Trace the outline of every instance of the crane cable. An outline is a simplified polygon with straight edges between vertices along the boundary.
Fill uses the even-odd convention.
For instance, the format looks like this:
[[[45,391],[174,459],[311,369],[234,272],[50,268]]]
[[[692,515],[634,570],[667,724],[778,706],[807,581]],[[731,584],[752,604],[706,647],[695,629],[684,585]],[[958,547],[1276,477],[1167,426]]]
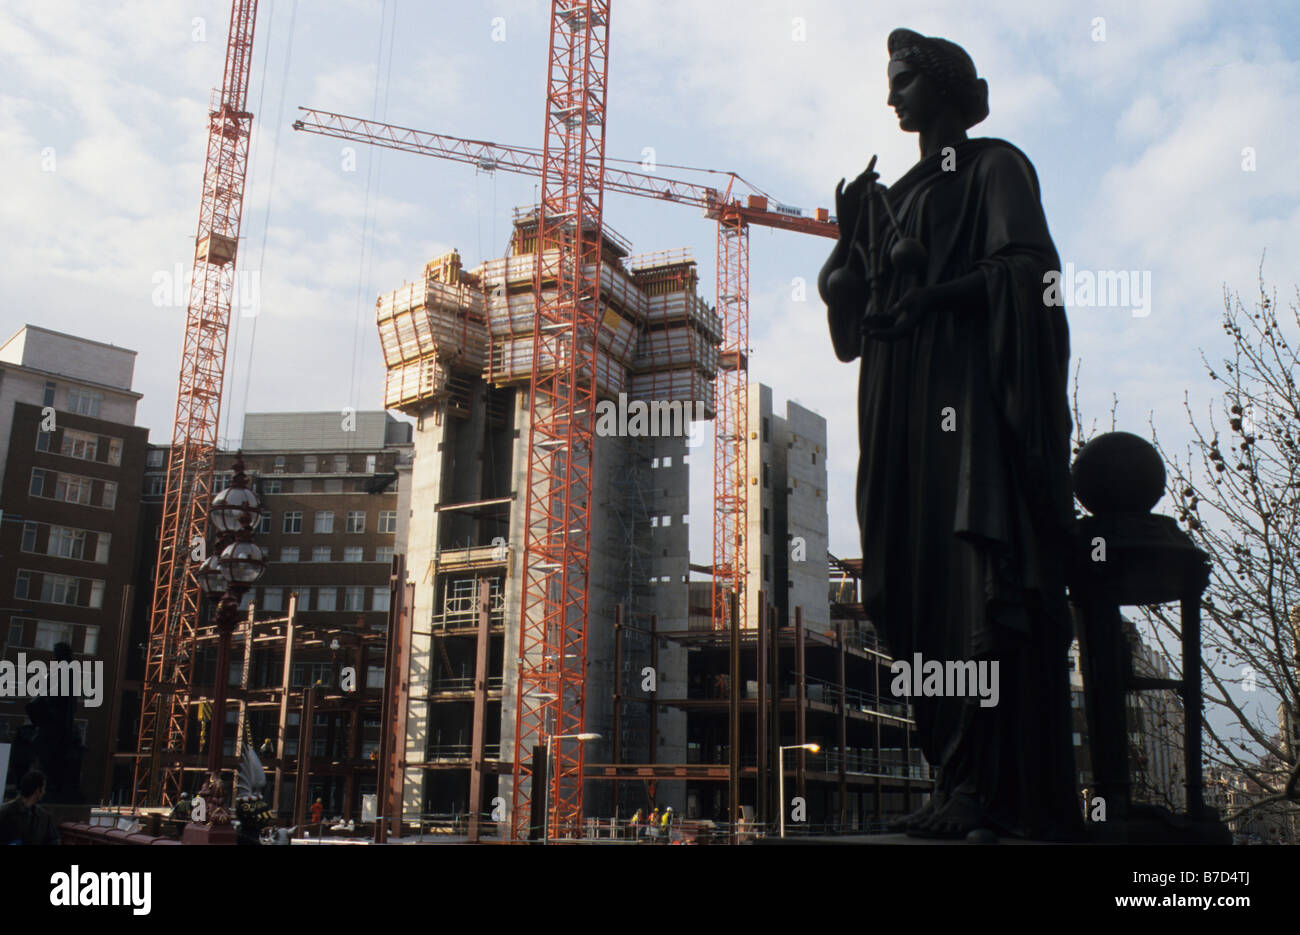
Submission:
[[[291,8],[287,42],[273,139],[265,209],[256,270],[259,277],[264,268],[271,213],[271,205],[275,190],[274,186],[283,119],[289,72],[292,58],[298,0],[293,0]],[[239,411],[246,414],[247,410],[255,352],[257,326],[261,308],[256,308],[252,317],[252,322],[246,357],[242,398]],[[259,93],[259,113],[264,90],[266,65],[264,52],[263,75],[263,86]],[[238,351],[238,316],[232,341]],[[274,0],[272,0],[272,22],[274,15]],[[269,53],[269,40],[266,46]],[[258,289],[260,300],[260,283]]]
[[[268,68],[270,41],[275,11],[275,0],[270,0],[270,10],[265,31],[266,37],[263,43],[263,52],[259,79],[257,80],[258,94],[257,104],[254,114],[262,114]],[[230,384],[234,385],[238,364],[239,316],[235,316],[230,335],[229,344],[232,350],[228,355],[229,359]],[[231,407],[227,407],[227,393],[223,392],[219,403],[217,448],[230,448],[229,430],[225,436],[219,434],[224,412],[227,419],[226,424],[228,430]],[[256,147],[250,154],[249,178],[253,177],[253,171],[260,163],[261,149]]]
[[[354,414],[359,400],[360,370],[363,366],[360,350],[363,335],[362,302],[363,292],[373,267],[373,249],[369,249],[373,231],[369,230],[371,221],[370,202],[372,188],[376,183],[382,151],[376,148],[367,162],[367,179],[363,210],[362,241],[355,300],[354,329],[349,398]],[[379,112],[381,77],[382,73],[384,90],[381,116],[386,117],[391,75],[396,18],[396,4],[389,27],[387,71],[383,70],[384,32],[384,23],[387,18],[388,0],[384,0],[381,15],[379,42],[376,59],[376,74],[371,113]]]

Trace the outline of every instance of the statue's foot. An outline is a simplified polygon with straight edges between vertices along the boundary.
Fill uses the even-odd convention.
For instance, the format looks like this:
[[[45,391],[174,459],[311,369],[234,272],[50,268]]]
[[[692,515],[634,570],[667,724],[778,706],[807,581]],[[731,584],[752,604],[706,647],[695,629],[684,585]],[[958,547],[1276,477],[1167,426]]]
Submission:
[[[940,792],[934,792],[927,803],[915,812],[897,819],[887,825],[889,833],[910,833],[912,829],[917,827],[933,815],[945,798],[944,794]]]
[[[975,832],[988,832],[994,834],[994,823],[990,821],[985,811],[973,796],[963,793],[956,793],[950,797],[930,815],[914,823],[907,833],[916,837],[943,839],[963,839]],[[988,834],[977,834],[977,838],[983,843],[987,842]]]

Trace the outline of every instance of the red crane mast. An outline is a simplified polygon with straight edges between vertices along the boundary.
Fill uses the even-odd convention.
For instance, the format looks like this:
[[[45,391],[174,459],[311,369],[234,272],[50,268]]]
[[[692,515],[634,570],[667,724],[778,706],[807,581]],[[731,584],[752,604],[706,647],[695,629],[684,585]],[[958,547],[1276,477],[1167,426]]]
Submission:
[[[133,788],[133,804],[173,805],[182,792],[183,762],[188,734],[190,685],[193,678],[194,642],[201,595],[194,558],[206,543],[234,279],[253,115],[246,108],[258,0],[233,0],[222,83],[210,107],[209,134],[171,448],[168,465],[154,587]]]

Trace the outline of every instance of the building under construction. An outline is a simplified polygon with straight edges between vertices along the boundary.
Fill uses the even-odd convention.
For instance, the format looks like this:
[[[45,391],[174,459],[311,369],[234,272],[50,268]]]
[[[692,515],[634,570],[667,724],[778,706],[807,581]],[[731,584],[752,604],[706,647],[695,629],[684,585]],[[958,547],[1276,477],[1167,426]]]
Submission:
[[[671,805],[681,817],[728,822],[733,802],[759,823],[775,822],[777,747],[816,738],[823,752],[789,757],[785,765],[822,827],[849,830],[911,805],[929,788],[928,770],[911,749],[907,710],[879,699],[881,655],[864,620],[833,619],[828,592],[825,419],[793,403],[776,415],[766,386],[749,387],[746,559],[749,612],[737,624],[736,661],[711,617],[709,567],[689,563],[691,445],[713,417],[722,323],[698,293],[696,265],[684,251],[630,257],[629,245],[607,228],[602,233],[595,374],[597,398],[583,731],[600,736],[587,742],[583,813],[588,818],[628,817],[635,809]],[[554,364],[535,345],[535,214],[517,211],[509,253],[468,269],[455,251],[428,263],[422,277],[378,298],[377,321],[387,369],[385,405],[416,418],[411,476],[398,482],[410,591],[409,675],[403,713],[405,756],[393,758],[405,820],[465,816],[506,818],[514,776],[525,523],[523,499],[529,460],[528,380]],[[725,698],[737,670],[735,698]]]

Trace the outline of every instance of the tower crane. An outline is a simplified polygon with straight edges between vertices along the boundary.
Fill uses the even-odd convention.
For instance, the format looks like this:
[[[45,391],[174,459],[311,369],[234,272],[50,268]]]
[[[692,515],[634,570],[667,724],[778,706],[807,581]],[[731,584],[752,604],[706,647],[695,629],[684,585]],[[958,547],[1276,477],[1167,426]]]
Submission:
[[[201,593],[192,552],[206,543],[229,330],[229,323],[253,115],[246,110],[258,0],[232,0],[221,90],[214,93],[209,116],[209,134],[171,445],[168,463],[152,603],[133,787],[133,804],[173,804],[181,795],[197,620]]]

